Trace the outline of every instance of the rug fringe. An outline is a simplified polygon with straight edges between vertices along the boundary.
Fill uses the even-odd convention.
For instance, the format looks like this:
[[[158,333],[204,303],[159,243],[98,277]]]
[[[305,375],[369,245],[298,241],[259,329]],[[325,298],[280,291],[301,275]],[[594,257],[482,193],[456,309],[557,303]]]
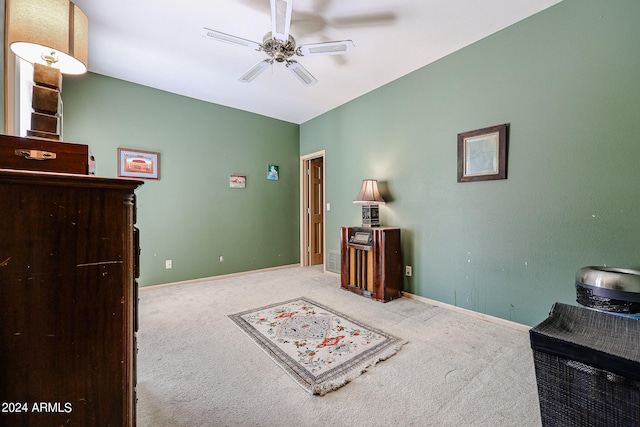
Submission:
[[[378,362],[383,361],[391,357],[397,353],[408,341],[398,341],[374,358],[369,360],[364,361],[353,368],[340,377],[317,384],[312,385],[311,390],[306,390],[315,395],[322,396],[330,392],[340,388],[346,384],[354,380],[370,368],[375,366]]]

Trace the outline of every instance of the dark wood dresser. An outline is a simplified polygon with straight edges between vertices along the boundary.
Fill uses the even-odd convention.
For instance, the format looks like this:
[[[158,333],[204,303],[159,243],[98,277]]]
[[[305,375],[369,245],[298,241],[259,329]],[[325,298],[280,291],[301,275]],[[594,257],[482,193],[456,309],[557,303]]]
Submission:
[[[0,169],[0,405],[0,426],[113,426],[135,426],[135,375],[137,286],[134,277],[138,268],[137,236],[134,231],[135,215],[135,189],[143,183],[137,181],[78,175],[20,171]]]
[[[346,290],[381,301],[386,302],[402,296],[402,265],[400,229],[391,227],[341,227],[341,287]]]

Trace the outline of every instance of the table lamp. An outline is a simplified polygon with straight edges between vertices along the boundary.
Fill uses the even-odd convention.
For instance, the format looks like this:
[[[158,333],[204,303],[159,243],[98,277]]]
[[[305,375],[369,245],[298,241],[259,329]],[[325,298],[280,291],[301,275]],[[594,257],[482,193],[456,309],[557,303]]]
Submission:
[[[32,96],[32,106],[31,129],[26,133],[30,136],[59,140],[58,123],[62,78],[61,74],[84,74],[87,70],[88,42],[88,19],[79,7],[67,0],[6,0],[6,27],[7,41],[11,49],[17,56],[34,65],[34,86]]]
[[[380,226],[379,213],[379,204],[385,204],[385,202],[378,191],[377,180],[370,179],[366,179],[362,181],[362,186],[359,193],[353,203],[362,204],[362,227],[376,227]]]

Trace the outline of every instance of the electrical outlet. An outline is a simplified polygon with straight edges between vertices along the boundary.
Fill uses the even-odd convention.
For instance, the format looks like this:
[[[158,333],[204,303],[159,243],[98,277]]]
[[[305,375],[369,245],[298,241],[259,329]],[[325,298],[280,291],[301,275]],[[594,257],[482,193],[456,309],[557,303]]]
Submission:
[[[224,261],[224,257],[225,256],[221,255],[219,257],[219,262],[223,262]]]
[[[166,269],[172,269],[172,260],[166,260],[165,263]]]
[[[407,265],[405,270],[405,274],[407,277],[411,277],[412,275],[412,266]]]

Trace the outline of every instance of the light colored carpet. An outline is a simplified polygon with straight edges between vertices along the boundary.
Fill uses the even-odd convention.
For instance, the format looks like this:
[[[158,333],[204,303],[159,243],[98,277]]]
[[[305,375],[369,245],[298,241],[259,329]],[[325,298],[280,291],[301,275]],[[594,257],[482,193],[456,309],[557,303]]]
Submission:
[[[140,327],[138,338],[138,427],[208,426],[509,426],[541,426],[532,354],[526,330],[493,323],[466,314],[437,307],[407,298],[381,303],[341,290],[338,277],[323,274],[315,268],[289,268],[203,282],[140,290]],[[228,314],[302,296],[307,297],[409,342],[394,357],[373,367],[345,386],[324,396],[309,395],[227,318]]]

